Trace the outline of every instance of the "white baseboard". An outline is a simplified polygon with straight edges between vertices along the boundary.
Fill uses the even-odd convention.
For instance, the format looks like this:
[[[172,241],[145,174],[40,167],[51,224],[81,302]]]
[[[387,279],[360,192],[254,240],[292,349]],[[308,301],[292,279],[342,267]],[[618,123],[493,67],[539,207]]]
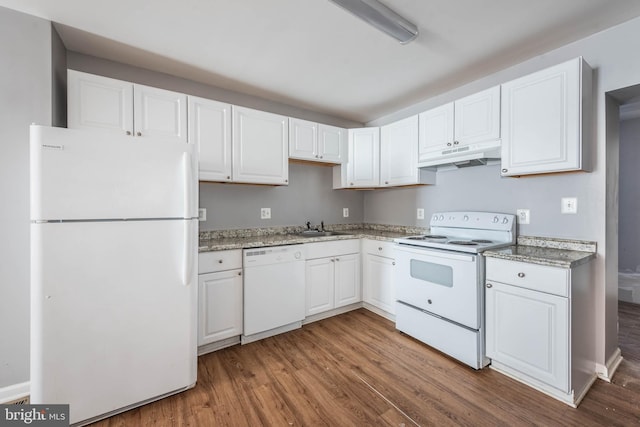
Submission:
[[[11,402],[25,397],[29,395],[30,391],[30,382],[24,382],[0,388],[0,404]]]
[[[611,357],[607,360],[606,365],[596,363],[596,371],[598,378],[610,383],[616,371],[623,359],[620,348],[617,348]]]

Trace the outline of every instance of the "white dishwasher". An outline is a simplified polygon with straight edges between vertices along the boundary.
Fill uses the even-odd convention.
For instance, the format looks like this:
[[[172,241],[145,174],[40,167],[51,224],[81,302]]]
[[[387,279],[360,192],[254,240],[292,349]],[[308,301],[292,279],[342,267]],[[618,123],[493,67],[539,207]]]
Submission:
[[[244,288],[244,331],[240,343],[244,344],[301,327],[305,314],[305,259],[304,248],[302,244],[249,249],[243,250]]]

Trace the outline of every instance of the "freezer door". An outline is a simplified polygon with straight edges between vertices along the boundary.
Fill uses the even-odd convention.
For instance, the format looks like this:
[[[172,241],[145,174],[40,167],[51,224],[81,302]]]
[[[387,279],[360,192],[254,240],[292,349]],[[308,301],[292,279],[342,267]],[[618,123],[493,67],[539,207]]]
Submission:
[[[192,386],[196,382],[197,312],[197,245],[191,244],[197,236],[197,222],[180,220],[32,224],[31,327],[31,403],[70,403],[71,424],[91,418]]]
[[[80,220],[126,218],[197,218],[197,158],[193,145],[155,140],[151,138],[139,138],[115,135],[97,131],[46,127],[33,125],[31,131],[31,220]]]

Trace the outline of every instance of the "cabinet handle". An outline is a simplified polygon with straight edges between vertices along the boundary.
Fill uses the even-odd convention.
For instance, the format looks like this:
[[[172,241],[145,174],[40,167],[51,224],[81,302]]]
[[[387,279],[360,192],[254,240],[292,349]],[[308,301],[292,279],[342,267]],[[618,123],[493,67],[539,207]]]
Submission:
[[[507,173],[508,171],[508,169],[504,168],[502,169],[501,170],[502,173]]]
[[[141,132],[137,132],[136,135],[138,136],[142,136]]]
[[[131,131],[126,131],[126,135],[130,136],[132,134]]]
[[[525,273],[521,272],[516,275],[520,278],[521,278],[525,277]]]
[[[492,288],[493,285],[491,283],[487,283],[486,286],[488,288]]]

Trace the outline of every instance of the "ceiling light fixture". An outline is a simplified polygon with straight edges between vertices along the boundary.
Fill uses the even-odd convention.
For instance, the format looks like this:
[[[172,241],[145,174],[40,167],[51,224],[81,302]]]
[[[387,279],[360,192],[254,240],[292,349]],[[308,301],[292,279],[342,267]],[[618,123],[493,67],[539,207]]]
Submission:
[[[396,39],[403,45],[408,43],[416,38],[418,34],[418,30],[416,26],[381,3],[376,0],[329,0],[366,22]]]

